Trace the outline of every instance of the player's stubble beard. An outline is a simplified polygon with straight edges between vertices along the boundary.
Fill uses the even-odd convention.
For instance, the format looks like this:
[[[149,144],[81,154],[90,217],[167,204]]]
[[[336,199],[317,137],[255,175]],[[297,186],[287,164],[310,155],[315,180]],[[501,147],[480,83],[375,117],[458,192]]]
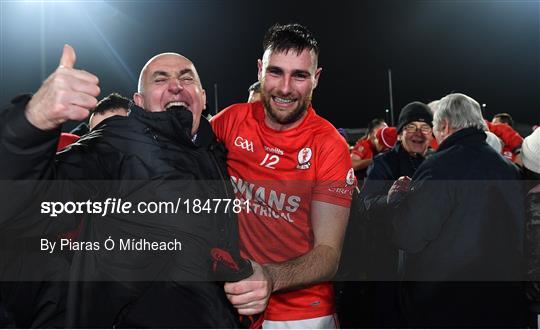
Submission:
[[[281,125],[285,125],[293,123],[300,119],[307,110],[311,102],[311,94],[305,98],[303,100],[294,110],[284,116],[280,116],[281,111],[272,108],[270,101],[271,96],[268,98],[266,94],[263,90],[261,93],[261,99],[265,109],[266,114],[271,118],[271,120]],[[279,94],[278,97],[282,97]]]

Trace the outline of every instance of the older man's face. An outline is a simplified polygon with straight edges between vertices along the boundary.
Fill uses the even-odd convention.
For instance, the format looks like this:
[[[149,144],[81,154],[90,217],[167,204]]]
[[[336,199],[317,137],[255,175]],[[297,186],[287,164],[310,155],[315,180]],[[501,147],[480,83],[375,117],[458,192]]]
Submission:
[[[142,77],[141,91],[134,95],[134,100],[137,105],[151,112],[162,112],[173,106],[185,106],[193,115],[192,135],[197,132],[200,121],[201,114],[205,107],[206,101],[206,97],[205,92],[202,88],[200,80],[193,63],[186,58],[177,54],[164,54],[156,57],[149,62],[145,68]]]
[[[402,144],[406,151],[412,154],[419,154],[424,155],[431,142],[432,138],[432,129],[427,123],[414,121],[406,125],[403,129],[401,133],[400,137]]]

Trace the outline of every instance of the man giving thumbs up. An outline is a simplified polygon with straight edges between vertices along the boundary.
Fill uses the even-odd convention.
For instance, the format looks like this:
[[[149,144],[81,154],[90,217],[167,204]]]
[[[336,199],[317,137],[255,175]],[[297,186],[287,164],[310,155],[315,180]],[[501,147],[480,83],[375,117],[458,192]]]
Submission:
[[[40,238],[54,236],[58,224],[83,221],[78,239],[70,245],[84,247],[73,250],[65,327],[82,328],[238,328],[238,320],[225,295],[222,283],[243,280],[252,274],[251,264],[239,257],[236,215],[223,210],[207,213],[178,208],[175,212],[145,213],[146,202],[165,202],[205,197],[210,201],[231,199],[232,187],[226,173],[225,150],[217,141],[208,122],[201,115],[205,105],[205,93],[194,64],[182,55],[174,53],[163,53],[151,58],[141,71],[139,84],[129,116],[114,116],[59,154],[55,154],[61,124],[69,119],[82,120],[97,103],[96,96],[100,93],[97,76],[75,68],[75,51],[69,46],[65,46],[59,66],[43,84],[34,96],[15,99],[12,107],[0,113],[0,179],[15,180],[63,179],[60,190],[51,189],[54,183],[39,184],[26,195],[11,192],[9,198],[0,198],[0,243],[15,228],[25,227],[24,235]],[[59,214],[55,219],[36,201],[67,201],[84,206],[82,214]],[[176,241],[181,243],[181,251],[139,251],[128,248],[118,248],[122,239],[126,242],[150,242],[158,245]],[[132,201],[134,207],[104,211],[109,201]],[[13,265],[0,257],[0,284],[4,269],[14,269]],[[19,272],[7,280],[22,280],[28,274]],[[46,276],[45,268],[35,267],[34,274]],[[101,203],[102,211],[97,213],[91,210],[96,203]],[[56,253],[39,251],[39,243],[36,252],[40,257]],[[105,240],[116,244],[103,246]]]

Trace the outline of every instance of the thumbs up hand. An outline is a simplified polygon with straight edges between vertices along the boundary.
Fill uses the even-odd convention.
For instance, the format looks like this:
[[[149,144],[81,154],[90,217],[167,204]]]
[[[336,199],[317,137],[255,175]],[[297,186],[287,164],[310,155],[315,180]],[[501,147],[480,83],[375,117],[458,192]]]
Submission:
[[[76,57],[74,49],[70,45],[65,45],[63,51],[58,68],[49,76],[34,95],[26,107],[25,114],[29,122],[36,127],[42,130],[50,130],[59,126],[67,120],[83,120],[88,117],[89,110],[95,107],[97,103],[96,97],[101,93],[98,85],[99,79],[95,76],[83,70],[78,70],[74,68]]]

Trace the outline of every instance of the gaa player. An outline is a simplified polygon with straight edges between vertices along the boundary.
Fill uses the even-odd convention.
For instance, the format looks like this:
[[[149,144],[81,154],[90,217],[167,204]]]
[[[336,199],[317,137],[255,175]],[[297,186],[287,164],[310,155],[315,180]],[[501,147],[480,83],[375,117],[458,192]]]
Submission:
[[[226,284],[225,289],[229,299],[242,315],[252,315],[264,312],[263,327],[335,328],[337,324],[334,313],[333,290],[329,281],[337,270],[350,207],[352,192],[356,184],[346,142],[329,122],[317,115],[311,104],[312,93],[317,85],[321,70],[317,65],[319,50],[318,43],[306,28],[298,24],[273,25],[268,31],[263,44],[264,52],[262,60],[258,60],[258,74],[262,92],[262,102],[232,105],[214,117],[212,123],[216,136],[226,145],[228,169],[238,197],[250,201],[249,207],[239,217],[240,243],[243,256],[253,260],[255,274],[240,282]]]

